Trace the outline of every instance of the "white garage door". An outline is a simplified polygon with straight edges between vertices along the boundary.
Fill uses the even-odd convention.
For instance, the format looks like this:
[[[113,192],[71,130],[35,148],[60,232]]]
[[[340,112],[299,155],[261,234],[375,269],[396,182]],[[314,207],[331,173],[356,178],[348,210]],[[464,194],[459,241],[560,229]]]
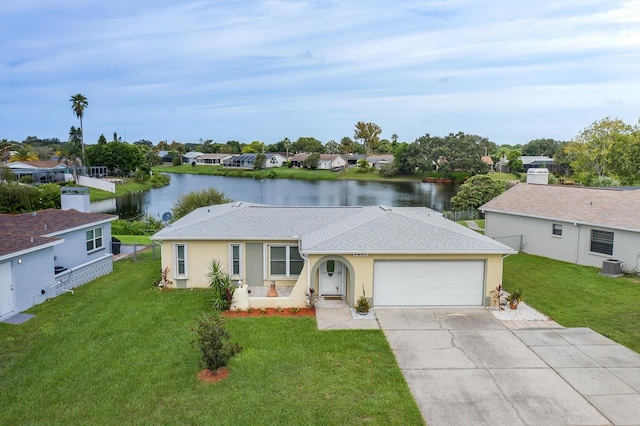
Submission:
[[[374,306],[380,307],[385,306],[478,306],[483,304],[484,296],[484,261],[478,260],[463,261],[459,260],[433,260],[431,261],[375,261],[374,266]]]

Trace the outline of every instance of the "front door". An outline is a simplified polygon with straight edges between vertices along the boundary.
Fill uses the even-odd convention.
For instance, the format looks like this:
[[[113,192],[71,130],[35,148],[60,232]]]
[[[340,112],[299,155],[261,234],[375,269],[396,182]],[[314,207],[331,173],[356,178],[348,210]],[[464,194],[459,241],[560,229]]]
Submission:
[[[345,286],[346,278],[345,280],[346,270],[345,266],[342,262],[335,260],[327,260],[320,265],[319,272],[319,290],[321,296],[344,296],[345,292]]]
[[[4,263],[0,263],[0,317],[15,311],[15,301],[11,270],[11,262],[6,262]]]

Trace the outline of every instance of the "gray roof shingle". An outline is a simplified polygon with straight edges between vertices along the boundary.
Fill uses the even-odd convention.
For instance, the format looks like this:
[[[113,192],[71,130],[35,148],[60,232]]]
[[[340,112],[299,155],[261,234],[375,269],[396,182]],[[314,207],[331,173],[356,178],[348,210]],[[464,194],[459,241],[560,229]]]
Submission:
[[[426,208],[389,208],[380,206],[362,207],[283,207],[259,205],[244,203],[228,204],[201,208],[155,234],[152,238],[160,240],[299,240],[301,251],[305,253],[512,253],[513,249],[444,218],[440,213]]]
[[[598,226],[636,231],[640,231],[640,191],[569,186],[526,184],[518,184],[479,208],[483,211],[503,213]]]

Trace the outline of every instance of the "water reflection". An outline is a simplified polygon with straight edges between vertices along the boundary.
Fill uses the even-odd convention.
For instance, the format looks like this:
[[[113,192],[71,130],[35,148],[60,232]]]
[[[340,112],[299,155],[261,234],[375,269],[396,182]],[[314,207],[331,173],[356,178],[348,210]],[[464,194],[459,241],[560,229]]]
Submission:
[[[329,206],[382,205],[402,207],[413,207],[424,206],[440,211],[450,209],[450,199],[458,190],[458,184],[444,184],[416,182],[325,181],[314,181],[275,179],[257,179],[179,174],[171,174],[171,184],[166,187],[117,197],[115,208],[102,207],[100,211],[117,214],[124,218],[133,218],[145,214],[161,217],[164,212],[170,211],[173,204],[180,195],[193,191],[213,187],[222,192],[229,198],[235,200],[278,205]],[[92,203],[92,210],[98,211],[99,206]]]

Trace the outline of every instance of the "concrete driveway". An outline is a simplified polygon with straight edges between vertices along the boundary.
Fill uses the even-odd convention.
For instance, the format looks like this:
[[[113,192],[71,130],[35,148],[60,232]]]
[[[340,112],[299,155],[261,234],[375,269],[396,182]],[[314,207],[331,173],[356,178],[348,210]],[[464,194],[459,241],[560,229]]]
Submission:
[[[410,389],[428,425],[565,425],[640,424],[640,355],[587,328],[529,329],[509,330],[485,308],[437,308],[433,309],[376,309],[375,313],[395,355]]]

